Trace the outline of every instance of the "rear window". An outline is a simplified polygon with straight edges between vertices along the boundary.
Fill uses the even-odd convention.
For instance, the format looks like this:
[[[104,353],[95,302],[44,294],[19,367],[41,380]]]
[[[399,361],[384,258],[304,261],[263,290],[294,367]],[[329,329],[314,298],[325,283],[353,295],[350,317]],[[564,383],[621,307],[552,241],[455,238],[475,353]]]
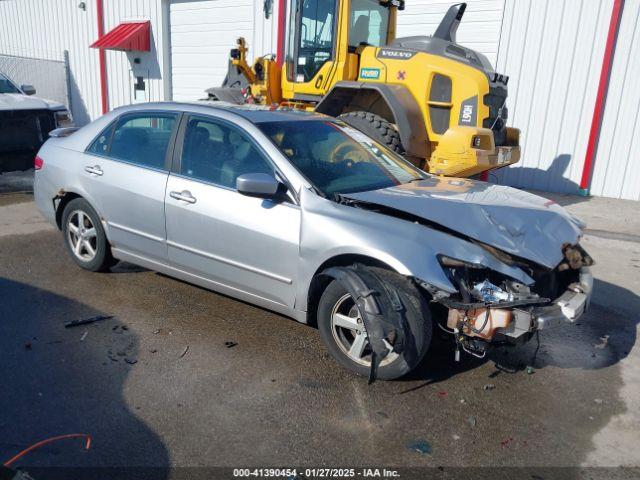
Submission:
[[[105,156],[150,168],[164,169],[167,150],[176,121],[176,114],[142,114],[138,115],[128,115],[118,120],[116,124],[100,135],[93,143],[88,151],[96,154]]]

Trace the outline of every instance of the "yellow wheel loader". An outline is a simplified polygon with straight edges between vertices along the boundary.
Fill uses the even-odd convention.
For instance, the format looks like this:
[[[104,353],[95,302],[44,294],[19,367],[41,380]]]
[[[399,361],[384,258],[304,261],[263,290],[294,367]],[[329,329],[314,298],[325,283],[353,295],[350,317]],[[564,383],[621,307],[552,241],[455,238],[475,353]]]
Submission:
[[[470,176],[517,162],[520,157],[519,130],[506,126],[507,110],[505,106],[508,77],[495,72],[486,56],[455,43],[455,34],[466,7],[464,3],[451,6],[433,36],[395,37],[397,12],[404,9],[404,0],[291,0],[283,66],[272,55],[258,58],[251,67],[247,62],[247,47],[243,38],[238,39],[236,48],[231,51],[228,74],[222,87],[207,89],[208,99],[313,110],[338,118],[406,157],[415,164],[432,173],[449,176]]]

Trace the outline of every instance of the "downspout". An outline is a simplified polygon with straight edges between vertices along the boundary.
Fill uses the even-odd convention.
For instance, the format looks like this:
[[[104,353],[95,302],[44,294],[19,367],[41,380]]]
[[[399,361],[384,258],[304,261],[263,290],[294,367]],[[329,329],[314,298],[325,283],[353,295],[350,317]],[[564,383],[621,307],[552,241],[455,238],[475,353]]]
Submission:
[[[580,186],[578,194],[584,196],[588,196],[591,185],[592,176],[595,160],[603,116],[605,108],[609,81],[613,62],[616,43],[618,33],[624,5],[624,0],[614,0],[614,1],[601,71],[594,110],[585,158]]]
[[[104,49],[100,47],[99,52],[99,67],[100,75],[101,97],[102,114],[106,114],[108,111],[108,91],[106,65],[106,57]],[[103,0],[96,0],[97,14],[97,22],[98,38],[101,38],[104,34],[104,21]]]
[[[278,0],[278,13],[277,36],[277,42],[276,61],[278,66],[282,68],[284,57],[285,32],[286,10],[286,0]]]

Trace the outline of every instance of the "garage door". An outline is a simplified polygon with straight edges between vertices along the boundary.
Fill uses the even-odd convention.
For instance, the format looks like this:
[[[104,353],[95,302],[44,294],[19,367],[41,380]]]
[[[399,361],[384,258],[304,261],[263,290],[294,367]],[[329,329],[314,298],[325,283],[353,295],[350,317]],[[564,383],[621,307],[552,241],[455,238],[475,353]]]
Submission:
[[[204,98],[204,90],[213,86],[220,86],[226,74],[229,52],[235,45],[236,38],[243,36],[249,43],[251,57],[254,50],[262,53],[262,40],[258,46],[254,41],[264,29],[262,16],[256,17],[254,5],[263,3],[250,0],[173,0],[170,5],[171,61],[173,99],[179,101],[190,101]],[[256,29],[255,23],[260,24]],[[263,15],[259,9],[258,14]]]

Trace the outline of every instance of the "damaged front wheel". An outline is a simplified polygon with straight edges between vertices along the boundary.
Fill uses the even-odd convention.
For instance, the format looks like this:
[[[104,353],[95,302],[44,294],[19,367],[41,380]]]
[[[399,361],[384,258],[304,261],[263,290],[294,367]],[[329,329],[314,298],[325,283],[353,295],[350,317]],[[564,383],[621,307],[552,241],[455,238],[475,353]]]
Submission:
[[[363,376],[369,376],[371,370],[372,350],[360,310],[351,294],[338,280],[333,280],[324,291],[318,306],[318,325],[321,336],[330,354],[343,366]],[[418,290],[409,280],[393,272],[381,269],[368,267],[376,276],[389,287],[398,292],[402,306],[401,314],[408,331],[405,336],[407,344],[401,353],[392,351],[381,361],[376,374],[377,378],[387,380],[399,378],[415,368],[426,353],[431,342],[432,330],[431,316],[427,303]]]

